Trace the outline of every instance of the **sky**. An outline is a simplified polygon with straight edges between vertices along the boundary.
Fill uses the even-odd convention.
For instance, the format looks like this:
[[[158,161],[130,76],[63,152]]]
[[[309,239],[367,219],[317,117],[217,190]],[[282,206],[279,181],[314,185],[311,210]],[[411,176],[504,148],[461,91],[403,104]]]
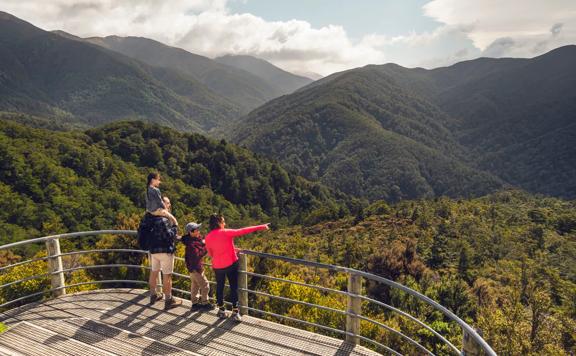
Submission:
[[[0,0],[0,10],[10,13],[46,30],[61,30],[83,37],[116,35],[146,37],[212,58],[228,54],[251,55],[267,60],[282,68],[295,73],[327,75],[339,71],[371,64],[395,63],[407,67],[435,68],[482,56],[495,57],[533,57],[563,45],[576,44],[576,0],[168,0]]]

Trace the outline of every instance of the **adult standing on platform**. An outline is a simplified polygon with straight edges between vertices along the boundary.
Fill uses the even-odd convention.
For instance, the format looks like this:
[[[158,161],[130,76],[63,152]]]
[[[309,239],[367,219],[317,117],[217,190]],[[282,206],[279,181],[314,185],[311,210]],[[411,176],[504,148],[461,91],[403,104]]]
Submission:
[[[216,295],[218,311],[217,314],[220,318],[227,318],[224,302],[224,289],[226,277],[228,279],[230,287],[230,301],[232,304],[232,319],[239,322],[241,318],[238,307],[238,275],[239,267],[237,251],[234,245],[234,238],[257,231],[264,230],[269,230],[269,224],[266,224],[238,229],[225,229],[225,220],[222,215],[214,214],[210,217],[209,224],[210,232],[206,235],[205,240],[206,247],[209,255],[212,259],[212,266],[216,276],[217,285],[216,290]]]
[[[172,296],[172,277],[174,264],[175,242],[177,238],[177,228],[168,218],[159,216],[148,216],[149,222],[152,226],[151,233],[149,237],[149,249],[151,261],[151,270],[149,278],[150,293],[150,305],[165,298],[165,304],[164,309],[167,310],[172,308],[181,304],[181,300],[177,299]],[[156,289],[158,278],[160,271],[162,272],[162,284],[163,293],[157,295]],[[167,212],[170,213],[171,207],[171,202],[167,197],[163,197],[163,203]]]

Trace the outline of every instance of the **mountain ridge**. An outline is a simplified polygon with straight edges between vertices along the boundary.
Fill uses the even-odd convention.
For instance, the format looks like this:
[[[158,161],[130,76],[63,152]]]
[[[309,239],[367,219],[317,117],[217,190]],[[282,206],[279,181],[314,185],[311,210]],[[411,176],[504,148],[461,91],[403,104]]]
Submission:
[[[312,82],[313,80],[309,78],[291,73],[280,68],[267,61],[256,57],[244,55],[228,55],[216,58],[215,59],[216,61],[245,70],[261,78],[277,87],[284,94],[289,94],[300,88],[305,86]]]
[[[91,126],[124,118],[138,118],[152,120],[175,128],[201,132],[208,130],[217,123],[231,120],[239,115],[237,108],[218,97],[192,78],[169,69],[152,67],[120,54],[85,42],[71,39],[39,29],[35,26],[6,13],[2,13],[0,20],[0,74],[0,110],[33,114],[60,118],[62,122],[82,123]],[[181,87],[189,87],[186,93],[176,93]]]
[[[576,177],[576,153],[569,142],[576,139],[575,125],[576,97],[576,72],[571,64],[576,62],[576,46],[567,46],[531,59],[499,59],[481,58],[438,69],[406,68],[394,64],[372,65],[340,72],[314,82],[290,95],[272,101],[239,120],[228,132],[231,139],[256,151],[278,159],[305,176],[322,180],[336,186],[346,178],[345,167],[324,170],[333,163],[318,163],[330,155],[335,146],[321,148],[316,152],[307,146],[321,147],[313,134],[298,131],[302,125],[315,129],[326,102],[347,107],[350,111],[335,111],[332,115],[340,117],[333,130],[337,131],[346,127],[349,136],[357,135],[360,142],[375,134],[374,129],[356,127],[350,131],[350,124],[343,121],[359,122],[360,118],[377,121],[382,128],[411,140],[402,142],[416,149],[410,155],[400,154],[396,157],[398,167],[404,167],[418,151],[420,155],[420,164],[433,161],[440,162],[439,156],[426,156],[417,144],[422,144],[462,168],[452,168],[456,171],[467,171],[478,177],[492,177],[494,182],[487,187],[512,184],[531,191],[570,198],[576,196],[576,192],[568,177]],[[363,169],[358,181],[384,175],[395,168],[388,165],[386,171]],[[305,171],[295,157],[301,155],[312,158],[308,161],[316,167],[316,171]],[[371,197],[386,199],[394,185],[399,185],[401,175],[396,175],[383,194]],[[355,153],[360,152],[351,144],[343,157],[352,157],[361,160]],[[413,167],[411,177],[419,179],[425,176]],[[547,152],[529,154],[535,144]],[[372,147],[385,144],[370,138]],[[312,135],[303,141],[296,135]],[[533,175],[531,167],[541,172]],[[345,140],[346,136],[342,133],[338,139]],[[389,134],[385,140],[392,140]]]
[[[234,103],[245,113],[271,99],[282,95],[281,91],[264,80],[247,71],[223,64],[204,56],[192,53],[181,48],[169,46],[160,42],[148,38],[131,36],[125,37],[113,36],[105,37],[91,37],[84,40],[138,60],[153,66],[169,68],[178,70],[198,80],[212,91]]]

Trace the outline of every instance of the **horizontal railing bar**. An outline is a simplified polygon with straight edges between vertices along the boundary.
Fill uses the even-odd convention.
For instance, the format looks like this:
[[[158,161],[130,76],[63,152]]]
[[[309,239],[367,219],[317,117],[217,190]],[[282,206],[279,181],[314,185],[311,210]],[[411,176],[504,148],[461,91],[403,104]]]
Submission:
[[[171,274],[174,276],[186,278],[190,278],[190,275],[186,275],[174,272]]]
[[[460,350],[449,341],[436,331],[417,318],[401,310],[387,304],[362,295],[357,295],[357,297],[369,302],[374,303],[380,306],[384,307],[405,317],[406,317],[422,326],[424,328],[432,333],[451,348],[455,352],[460,355]]]
[[[392,328],[382,323],[368,318],[360,315],[356,315],[356,317],[362,320],[372,323],[389,331],[399,336],[420,349],[426,353],[432,356],[434,356],[434,354],[419,343],[408,336],[399,331]]]
[[[150,269],[150,266],[139,265],[117,264],[109,264],[105,265],[82,266],[66,269],[56,271],[43,274],[36,275],[28,277],[15,281],[10,282],[2,285],[0,285],[0,288],[2,288],[15,284],[27,281],[44,277],[48,277],[56,274],[63,273],[71,272],[84,269],[110,268],[114,267],[118,267],[139,268]]]
[[[0,288],[2,288],[10,286],[15,284],[24,282],[39,278],[48,277],[52,275],[54,273],[44,273],[46,274],[42,274],[30,276],[25,278],[0,285]]]
[[[97,230],[99,231],[94,231],[78,232],[62,234],[54,235],[43,237],[24,240],[0,246],[0,250],[7,249],[23,245],[40,242],[44,242],[50,240],[89,236],[103,235],[107,234],[112,235],[127,235],[136,236],[137,232],[133,230]]]
[[[243,272],[250,276],[257,277],[277,281],[284,282],[296,285],[317,289],[322,291],[335,293],[348,296],[353,294],[347,292],[319,286],[315,285],[308,284],[303,282],[294,281],[282,278],[274,277],[260,274],[251,272]]]
[[[344,335],[356,336],[366,340],[367,341],[374,343],[390,352],[392,354],[401,356],[403,355],[394,350],[386,346],[364,337],[351,333],[341,330],[318,324],[291,317],[286,316],[250,307],[245,307],[250,311],[252,311],[272,316],[279,318],[301,323],[307,325],[334,332]]]
[[[67,256],[72,255],[85,254],[101,252],[123,252],[136,253],[147,254],[148,252],[143,250],[123,249],[96,249],[92,250],[84,250],[68,252],[55,255],[47,256],[42,257],[19,262],[6,266],[0,267],[0,272],[6,269],[15,267],[17,266],[35,262],[48,260],[54,258]]]
[[[54,288],[47,290],[31,294],[8,302],[1,304],[0,308],[10,305],[19,301],[27,299],[36,296],[56,291],[61,289],[74,287],[84,285],[94,284],[113,283],[130,283],[143,284],[148,285],[148,281],[134,280],[104,280],[100,281],[94,281],[82,282],[68,285],[61,287]],[[176,288],[172,288],[173,290],[181,293],[190,295],[191,292]],[[227,305],[232,305],[232,303],[225,301],[224,303]],[[212,297],[208,298],[212,300],[216,299]]]
[[[59,271],[55,271],[50,274],[65,273],[66,273],[84,269],[90,269],[107,268],[124,267],[138,269],[138,268],[143,269],[151,269],[151,267],[143,265],[139,265],[119,264],[107,264],[105,265],[99,265],[83,266],[73,267],[75,268],[64,269]]]
[[[52,258],[48,256],[45,257],[37,258],[24,261],[22,261],[9,265],[1,267],[0,268],[0,272],[5,270],[11,268],[26,264],[30,263],[37,262],[45,260]]]
[[[314,323],[291,317],[274,313],[251,307],[245,307],[250,311],[254,311],[265,314],[284,319],[302,323],[311,326],[316,327],[344,335],[349,334],[349,335],[353,335],[354,334],[338,329],[337,329],[323,325]]]
[[[181,289],[175,288],[173,286],[172,290],[175,291],[186,294],[191,295],[191,292],[190,291],[186,291]]]
[[[279,260],[286,262],[312,267],[321,268],[337,272],[346,272],[347,268],[339,266],[326,264],[310,261],[282,256],[259,252],[248,250],[240,250],[239,252],[243,254],[272,259]]]
[[[175,255],[174,259],[180,261],[185,262],[185,259],[181,257],[176,257]],[[203,262],[202,264],[205,266],[212,266],[212,264],[210,263]]]
[[[143,250],[129,249],[94,249],[92,250],[85,250],[75,251],[63,253],[56,255],[51,256],[47,256],[47,258],[63,257],[66,256],[80,254],[85,254],[101,252],[124,252],[133,253],[148,254],[148,251]]]
[[[275,299],[307,306],[328,311],[336,313],[343,315],[353,315],[345,311],[324,306],[306,302],[284,297],[274,295],[263,292],[251,290],[249,289],[239,288],[238,291],[244,291],[253,294],[268,297]]]
[[[174,276],[185,278],[191,278],[189,277],[191,276],[182,274],[174,272],[171,274]],[[212,285],[216,285],[217,283],[217,282],[210,280],[208,280],[208,283]],[[231,288],[229,284],[225,284],[225,287]]]
[[[96,281],[82,282],[69,285],[61,287],[54,288],[47,290],[30,294],[26,296],[1,304],[0,308],[10,305],[19,301],[27,299],[36,296],[56,291],[61,289],[74,287],[77,286],[91,284],[114,283],[130,283],[145,284],[149,284],[145,281],[133,280],[103,280],[101,281]]]

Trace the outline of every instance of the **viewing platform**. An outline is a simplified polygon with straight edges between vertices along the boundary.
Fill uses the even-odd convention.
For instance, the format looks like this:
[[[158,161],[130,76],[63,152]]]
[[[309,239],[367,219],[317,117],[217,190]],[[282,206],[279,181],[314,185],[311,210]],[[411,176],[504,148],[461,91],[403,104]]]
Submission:
[[[148,291],[140,289],[102,289],[69,295],[64,295],[44,302],[28,304],[0,314],[0,321],[11,328],[0,336],[0,353],[44,356],[53,355],[251,355],[379,355],[374,351],[340,340],[253,317],[245,316],[240,324],[229,319],[219,319],[214,312],[190,312],[190,301],[185,301],[182,305],[165,312],[161,302],[148,306]]]
[[[149,306],[149,291],[131,286],[147,287],[148,251],[129,248],[137,233],[128,229],[80,232],[36,238],[0,246],[0,250],[17,250],[27,245],[45,245],[46,256],[38,255],[31,259],[0,266],[0,277],[15,277],[1,284],[0,321],[8,327],[0,336],[0,355],[294,355],[373,355],[384,354],[403,355],[497,355],[483,338],[470,326],[449,310],[426,296],[394,281],[355,269],[246,250],[240,251],[239,290],[240,309],[243,315],[243,322],[217,318],[215,311],[190,311],[190,292],[185,285],[190,276],[175,269],[173,294],[184,299],[182,305],[165,312],[162,301]],[[405,296],[436,312],[463,332],[460,340],[443,335],[423,320],[367,293],[367,284],[381,285]],[[346,283],[337,288],[321,279],[314,283],[292,280],[286,276],[267,274],[266,261],[291,269],[308,269],[313,275],[323,270],[324,276],[337,276]],[[60,240],[94,238],[125,238],[118,244],[124,247],[82,250],[69,249],[74,243],[67,243],[69,251],[61,251]],[[301,296],[278,293],[278,288],[270,288],[274,285],[295,286],[299,291],[314,290],[320,295],[331,296],[332,304],[326,304]],[[394,315],[410,326],[407,330],[389,325],[380,315]],[[86,255],[109,255],[109,262],[99,263],[79,258]],[[83,271],[101,272],[84,275],[83,281],[74,280],[73,274]],[[99,286],[104,289],[74,292],[80,286]],[[29,265],[25,275],[10,273]],[[292,313],[290,306],[301,306],[300,313]],[[309,319],[310,314],[324,317]],[[379,310],[384,314],[374,314],[374,310]],[[184,259],[176,257],[181,265]]]

